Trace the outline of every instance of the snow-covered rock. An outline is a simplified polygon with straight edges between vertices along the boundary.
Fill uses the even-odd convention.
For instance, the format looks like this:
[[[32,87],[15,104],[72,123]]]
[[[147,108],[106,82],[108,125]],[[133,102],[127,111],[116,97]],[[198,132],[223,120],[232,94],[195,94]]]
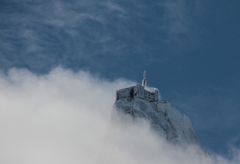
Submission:
[[[196,143],[196,140],[190,119],[185,115],[176,110],[174,107],[172,107],[170,103],[162,101],[154,102],[147,101],[147,100],[136,97],[131,98],[128,97],[126,98],[117,99],[114,104],[115,106],[117,111],[125,113],[130,115],[133,117],[142,118],[148,120],[151,124],[152,128],[160,135],[164,137],[169,141],[175,143]]]
[[[166,101],[160,100],[160,96],[158,88],[149,87],[148,84],[146,71],[144,71],[143,76],[142,85],[138,84],[130,87],[121,89],[116,92],[116,99],[115,104],[116,110],[126,114],[128,114],[135,118],[135,117],[140,118],[146,119],[150,122],[151,126],[157,133],[173,143],[182,143],[180,144],[189,143],[196,143],[196,140],[190,119],[185,115],[179,112]]]

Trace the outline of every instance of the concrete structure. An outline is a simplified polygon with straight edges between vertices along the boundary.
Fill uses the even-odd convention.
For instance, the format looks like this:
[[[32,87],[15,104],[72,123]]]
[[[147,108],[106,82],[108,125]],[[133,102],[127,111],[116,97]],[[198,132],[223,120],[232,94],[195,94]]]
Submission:
[[[135,98],[138,98],[146,100],[150,102],[158,102],[159,100],[159,90],[156,88],[148,87],[147,84],[147,78],[146,71],[144,71],[143,79],[142,81],[142,85],[138,84],[134,86],[128,88],[124,88],[117,91],[116,96],[116,100],[122,99],[126,99],[131,100]]]

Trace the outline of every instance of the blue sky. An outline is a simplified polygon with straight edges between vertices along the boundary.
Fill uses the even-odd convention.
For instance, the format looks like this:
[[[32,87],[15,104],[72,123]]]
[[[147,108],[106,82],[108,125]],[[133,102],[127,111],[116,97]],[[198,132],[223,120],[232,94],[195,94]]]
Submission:
[[[180,110],[190,116],[197,134],[201,143],[211,151],[226,154],[229,146],[240,146],[240,132],[239,128],[240,120],[240,68],[239,64],[240,44],[240,0],[234,0],[229,1],[223,0],[164,0],[160,1],[134,0],[50,0],[37,1],[33,0],[0,0],[0,67],[2,71],[7,71],[13,67],[24,68],[43,75],[58,65],[75,71],[86,70],[109,79],[115,79],[121,77],[137,81],[141,80],[143,70],[147,70],[150,84],[160,89],[163,98],[167,99]]]

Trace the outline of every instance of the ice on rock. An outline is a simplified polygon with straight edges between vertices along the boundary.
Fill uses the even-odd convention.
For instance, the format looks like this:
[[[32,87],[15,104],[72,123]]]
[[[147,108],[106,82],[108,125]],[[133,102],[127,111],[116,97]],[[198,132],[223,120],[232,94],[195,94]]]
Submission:
[[[185,115],[176,110],[169,102],[160,100],[159,97],[159,93],[158,89],[147,86],[147,82],[146,73],[144,73],[144,77],[142,85],[137,84],[137,85],[131,87],[118,90],[116,94],[116,100],[114,104],[116,108],[116,110],[121,112],[127,114],[131,115],[133,117],[142,118],[147,120],[151,123],[151,127],[160,135],[164,137],[171,142],[176,143],[196,143],[196,139],[192,125],[190,119]]]

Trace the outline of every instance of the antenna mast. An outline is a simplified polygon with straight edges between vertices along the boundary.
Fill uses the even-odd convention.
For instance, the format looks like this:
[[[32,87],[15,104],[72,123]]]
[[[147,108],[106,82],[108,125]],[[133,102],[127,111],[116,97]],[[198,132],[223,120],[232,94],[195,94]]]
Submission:
[[[142,86],[145,87],[147,86],[147,72],[145,70],[143,74]]]

